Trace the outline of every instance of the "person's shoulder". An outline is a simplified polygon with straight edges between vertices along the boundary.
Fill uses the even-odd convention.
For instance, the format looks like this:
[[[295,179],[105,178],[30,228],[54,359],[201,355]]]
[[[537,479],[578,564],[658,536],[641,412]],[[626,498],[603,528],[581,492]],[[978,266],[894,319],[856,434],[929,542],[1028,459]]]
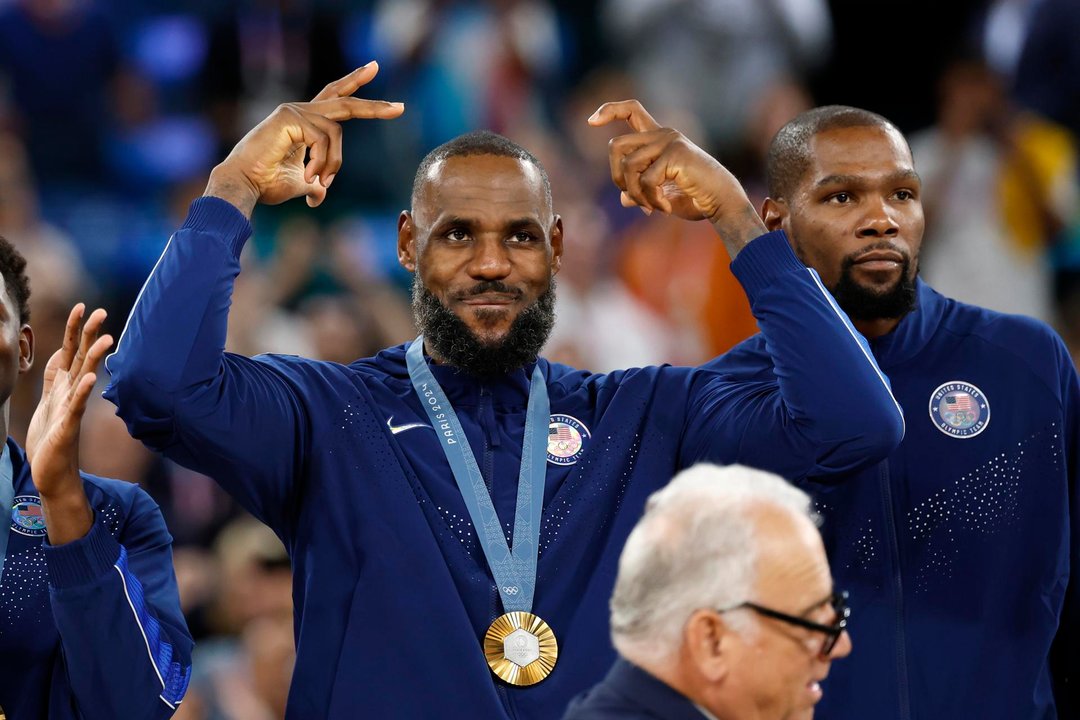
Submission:
[[[576,697],[568,707],[562,720],[651,720],[656,717],[637,703],[611,688],[605,681]]]
[[[955,336],[971,335],[991,344],[1003,346],[1027,358],[1033,351],[1060,347],[1064,345],[1056,331],[1047,323],[1039,319],[1024,315],[1007,313],[969,304],[950,298],[944,298],[945,306],[941,322],[941,329]]]
[[[357,375],[374,376],[381,378],[400,376],[407,379],[407,371],[404,361],[404,345],[386,349],[373,356],[356,359],[348,364],[295,355],[269,353],[256,355],[252,359],[298,385],[302,386],[314,382],[336,382],[344,380],[354,380]]]
[[[957,340],[964,341],[974,339],[992,348],[994,352],[1008,357],[1046,379],[1051,384],[1066,371],[1072,369],[1073,364],[1063,340],[1050,325],[1039,319],[1023,315],[1006,313],[945,298],[945,307],[941,322],[941,341]]]

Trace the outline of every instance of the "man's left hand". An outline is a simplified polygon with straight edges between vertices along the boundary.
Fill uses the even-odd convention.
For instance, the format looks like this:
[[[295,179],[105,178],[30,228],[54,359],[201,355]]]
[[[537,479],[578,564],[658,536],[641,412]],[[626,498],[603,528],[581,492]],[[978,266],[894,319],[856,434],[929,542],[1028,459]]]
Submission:
[[[49,360],[45,368],[42,395],[28,428],[26,450],[34,483],[41,499],[50,543],[57,545],[86,536],[93,524],[93,515],[88,503],[79,473],[78,451],[80,424],[97,377],[96,372],[113,341],[110,335],[98,336],[107,314],[103,309],[96,309],[90,316],[80,334],[80,325],[86,307],[80,303],[74,307],[69,315],[62,347]]]

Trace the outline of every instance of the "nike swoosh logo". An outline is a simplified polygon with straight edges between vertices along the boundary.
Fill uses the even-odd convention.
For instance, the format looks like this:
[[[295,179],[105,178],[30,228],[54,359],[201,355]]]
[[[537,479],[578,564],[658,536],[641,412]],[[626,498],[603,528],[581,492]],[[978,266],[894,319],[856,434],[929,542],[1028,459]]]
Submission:
[[[407,430],[419,428],[432,428],[428,425],[423,423],[411,423],[395,426],[392,424],[393,416],[390,416],[387,421],[387,425],[392,434],[396,435]]]

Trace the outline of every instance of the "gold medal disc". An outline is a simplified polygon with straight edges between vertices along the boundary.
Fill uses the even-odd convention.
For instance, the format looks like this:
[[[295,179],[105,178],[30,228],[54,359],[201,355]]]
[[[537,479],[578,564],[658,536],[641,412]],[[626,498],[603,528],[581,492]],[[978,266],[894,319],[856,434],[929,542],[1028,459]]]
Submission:
[[[502,615],[491,624],[484,637],[484,652],[491,670],[502,680],[516,686],[528,686],[539,682],[548,676],[555,666],[558,655],[558,644],[554,633],[545,621],[530,612],[517,611]]]

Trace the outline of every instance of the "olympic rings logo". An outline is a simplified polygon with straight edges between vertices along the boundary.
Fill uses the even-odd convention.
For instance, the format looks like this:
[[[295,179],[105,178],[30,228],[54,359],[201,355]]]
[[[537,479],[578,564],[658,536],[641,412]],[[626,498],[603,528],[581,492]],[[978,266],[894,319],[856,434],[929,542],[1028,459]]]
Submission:
[[[509,586],[501,588],[503,593],[511,596],[515,595],[519,593],[519,587],[515,586]]]

